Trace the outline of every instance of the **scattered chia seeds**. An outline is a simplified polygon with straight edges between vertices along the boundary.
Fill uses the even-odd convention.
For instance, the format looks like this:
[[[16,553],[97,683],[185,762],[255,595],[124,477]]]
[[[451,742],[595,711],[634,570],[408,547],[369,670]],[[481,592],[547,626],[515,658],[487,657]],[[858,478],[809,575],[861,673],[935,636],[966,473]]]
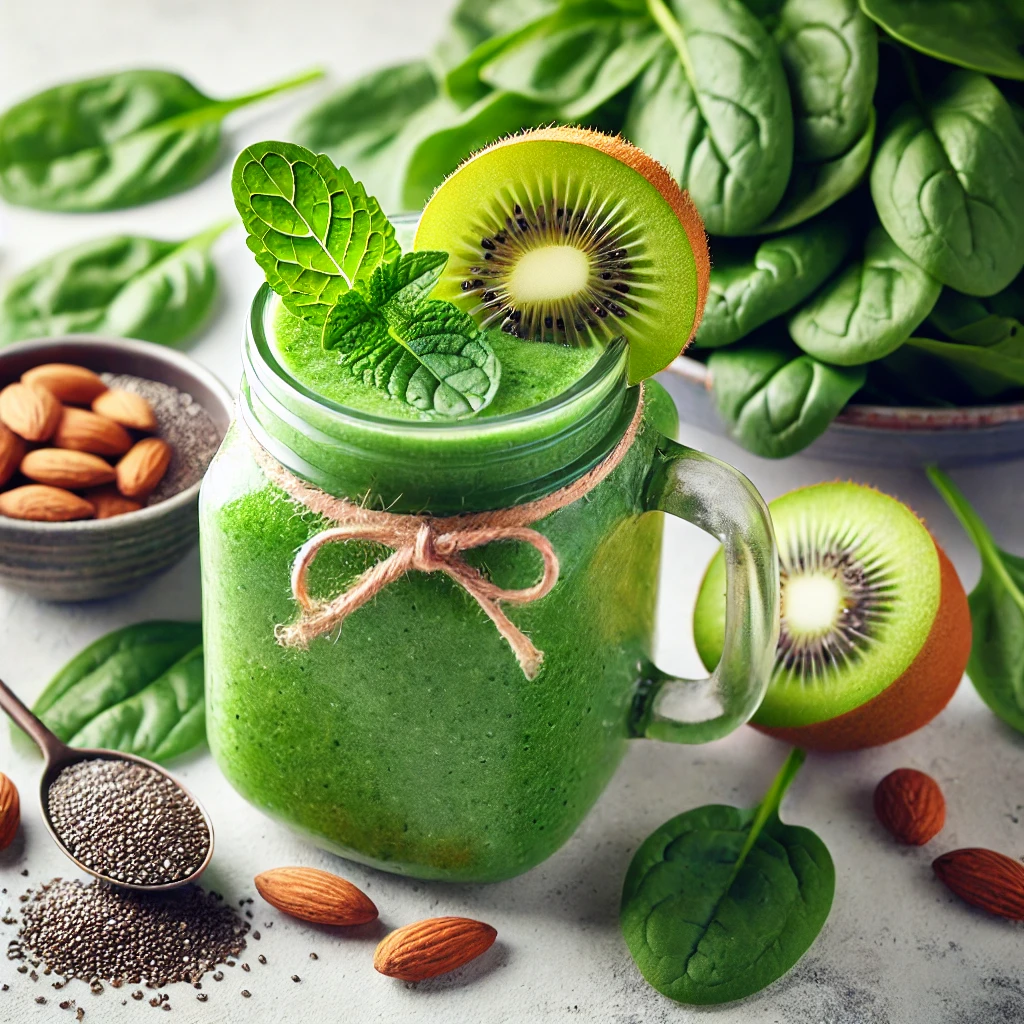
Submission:
[[[174,892],[146,894],[128,891],[97,882],[82,886],[81,882],[56,879],[34,892],[23,910],[19,936],[8,945],[7,959],[39,961],[62,976],[80,978],[91,984],[106,981],[162,987],[167,984],[184,981],[195,982],[216,965],[242,951],[248,926],[234,911],[197,886],[187,886]],[[142,990],[135,990],[131,998],[141,1000]]]
[[[149,402],[158,424],[155,434],[171,446],[173,453],[167,472],[147,501],[151,505],[163,501],[184,490],[201,480],[221,441],[221,436],[206,410],[188,394],[166,384],[130,375],[105,373],[100,376],[109,387],[127,391],[141,396]]]
[[[156,885],[183,880],[200,867],[209,850],[210,834],[200,809],[172,780],[154,770],[127,760],[89,759],[67,766],[51,784],[48,795],[48,808],[53,827],[68,851],[86,867],[112,880],[137,885]]]

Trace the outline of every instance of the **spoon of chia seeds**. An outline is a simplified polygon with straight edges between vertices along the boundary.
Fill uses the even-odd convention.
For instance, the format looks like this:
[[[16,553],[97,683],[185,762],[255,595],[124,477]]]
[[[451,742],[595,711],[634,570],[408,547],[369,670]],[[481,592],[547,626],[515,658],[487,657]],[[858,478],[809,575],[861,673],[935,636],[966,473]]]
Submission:
[[[128,889],[151,892],[173,889],[194,882],[210,863],[214,846],[213,829],[208,815],[191,793],[160,766],[140,757],[112,750],[70,748],[51,732],[0,679],[0,707],[36,742],[46,760],[40,786],[40,803],[45,824],[55,842],[79,868],[101,880]]]

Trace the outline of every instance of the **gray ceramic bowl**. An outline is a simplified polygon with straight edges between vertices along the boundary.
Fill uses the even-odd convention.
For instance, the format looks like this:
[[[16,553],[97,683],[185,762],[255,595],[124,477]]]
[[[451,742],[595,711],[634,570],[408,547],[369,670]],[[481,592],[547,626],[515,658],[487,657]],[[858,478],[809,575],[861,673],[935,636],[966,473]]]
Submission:
[[[52,523],[29,522],[0,516],[0,584],[47,600],[82,601],[113,596],[132,590],[180,560],[198,540],[198,483],[162,502],[128,514],[107,519]],[[186,355],[153,343],[84,335],[20,342],[0,349],[0,388],[19,379],[22,373],[33,366],[50,362],[74,363],[99,372],[127,373],[171,385],[190,395],[205,408],[223,437],[233,414],[233,400],[223,385],[210,373]]]
[[[908,468],[934,463],[948,466],[1024,458],[1024,403],[949,409],[848,405],[825,433],[804,450],[800,455],[833,461]],[[722,437],[727,432],[711,400],[709,375],[706,365],[682,355],[657,377],[675,399],[681,421]]]

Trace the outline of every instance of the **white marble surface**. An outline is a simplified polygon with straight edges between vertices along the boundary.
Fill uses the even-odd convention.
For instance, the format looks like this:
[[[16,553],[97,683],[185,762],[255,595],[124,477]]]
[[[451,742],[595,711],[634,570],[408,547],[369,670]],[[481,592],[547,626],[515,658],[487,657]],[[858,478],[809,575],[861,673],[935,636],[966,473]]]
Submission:
[[[263,936],[243,955],[253,970],[227,969],[223,983],[206,982],[210,1001],[200,1005],[188,987],[172,989],[173,1020],[195,1022],[385,1021],[492,1024],[579,1019],[597,1024],[713,1020],[726,1024],[1002,1024],[1024,1021],[1023,930],[958,904],[931,876],[930,861],[939,851],[980,844],[1017,856],[1024,854],[1024,740],[999,724],[965,682],[948,710],[924,731],[887,748],[850,755],[810,758],[785,804],[785,818],[814,827],[829,845],[837,866],[837,895],[829,922],[809,953],[789,976],[746,1002],[711,1010],[681,1008],[649,989],[631,962],[617,927],[617,905],[622,876],[633,850],[658,824],[680,811],[705,802],[754,803],[785,754],[783,747],[747,729],[702,749],[639,741],[577,835],[548,862],[519,879],[489,887],[461,887],[405,881],[324,855],[250,809],[228,788],[205,753],[185,759],[179,773],[204,801],[218,826],[218,846],[208,882],[234,900],[254,895],[250,879],[256,871],[291,862],[318,865],[342,872],[368,891],[382,909],[382,925],[346,937],[292,923],[256,899],[255,921]],[[234,94],[322,63],[337,83],[375,65],[420,53],[433,39],[447,0],[407,0],[370,4],[251,0],[0,0],[0,107],[59,80],[127,65],[180,68],[213,94]],[[86,216],[51,215],[0,206],[0,283],[50,251],[80,239],[123,229],[172,237],[191,233],[229,213],[229,153],[249,141],[280,134],[317,93],[315,88],[238,114],[230,122],[224,160],[213,178],[186,194],[137,210]],[[168,574],[124,599],[82,606],[46,605],[0,589],[0,673],[30,701],[64,662],[94,638],[127,623],[157,617],[199,617],[198,561],[194,554]],[[864,479],[909,501],[929,522],[970,587],[978,577],[977,557],[920,472],[881,472],[796,458],[779,465],[757,459],[716,438],[684,431],[683,441],[725,458],[745,470],[768,498],[804,483],[841,477]],[[448,978],[410,988],[373,973],[372,948],[384,929],[443,912],[479,917],[498,927],[499,943],[485,958]],[[903,764],[930,771],[944,787],[950,808],[947,830],[923,851],[897,848],[873,822],[870,793],[883,774]],[[691,526],[673,525],[666,542],[658,655],[664,667],[685,674],[699,671],[688,625],[696,584],[714,544]],[[225,286],[217,317],[191,353],[234,386],[245,307],[261,277],[237,229],[220,239],[215,253]],[[69,871],[44,833],[34,798],[40,762],[13,750],[6,728],[0,728],[0,767],[18,783],[25,803],[23,836],[0,859],[0,884],[12,897],[25,886]],[[35,985],[0,958],[0,1022],[64,1020],[55,1003],[71,996],[87,1009],[86,1021],[137,1021],[154,1011],[111,990],[95,997],[78,981],[57,994],[43,978]],[[955,473],[1004,546],[1024,553],[1024,464],[1004,463]],[[15,929],[0,927],[4,944]]]

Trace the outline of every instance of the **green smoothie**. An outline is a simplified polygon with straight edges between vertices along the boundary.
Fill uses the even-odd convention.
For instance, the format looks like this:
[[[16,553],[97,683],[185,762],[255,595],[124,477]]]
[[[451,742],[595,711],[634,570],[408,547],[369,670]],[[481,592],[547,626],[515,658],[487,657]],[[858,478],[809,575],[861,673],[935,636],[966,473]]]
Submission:
[[[305,651],[277,645],[273,628],[297,614],[288,579],[296,549],[326,525],[315,515],[297,508],[263,478],[239,429],[231,432],[206,479],[201,501],[205,650],[208,679],[208,732],[212,751],[228,779],[249,802],[345,856],[414,876],[482,881],[511,877],[543,860],[569,837],[610,777],[626,748],[639,673],[651,647],[662,516],[644,513],[642,493],[660,433],[648,428],[613,475],[586,497],[535,524],[559,553],[560,580],[544,600],[506,610],[546,657],[538,678],[526,680],[506,641],[468,593],[443,574],[409,573],[354,613],[337,635],[314,640]],[[622,358],[598,365],[599,354],[510,339],[502,345],[506,412],[521,410],[502,425],[493,416],[430,428],[432,447],[419,448],[419,421],[396,432],[366,425],[364,443],[377,452],[385,505],[424,475],[443,470],[446,458],[467,460],[465,487],[486,508],[488,488],[498,496],[516,464],[561,472],[549,489],[605,455],[635,408],[635,389],[625,389]],[[310,334],[289,317],[268,346],[247,346],[246,379],[266,375],[259,351],[273,352],[308,388],[352,396],[354,384],[329,375]],[[326,546],[311,569],[311,590],[324,599],[336,595],[389,552],[374,544],[351,542]],[[526,588],[538,580],[539,556],[525,543],[502,543],[466,553],[465,557],[502,588]],[[304,433],[270,397],[254,413],[270,435],[292,437]],[[663,391],[648,385],[647,421],[669,428],[675,411]],[[599,371],[586,407],[572,391],[573,377]],[[530,372],[531,358],[567,367],[559,383]],[[352,447],[355,427],[339,412],[337,428]],[[331,455],[331,470],[344,473],[347,458],[338,450]],[[532,401],[555,407],[534,415],[521,407]],[[405,443],[414,447],[416,463],[400,458]]]
[[[269,141],[246,146],[232,170],[232,194],[267,283],[255,297],[247,323],[237,419],[203,481],[200,516],[207,727],[211,750],[229,783],[252,805],[345,857],[414,877],[474,882],[508,879],[543,861],[569,838],[610,779],[632,737],[648,735],[691,742],[716,738],[748,719],[764,691],[774,652],[775,552],[767,513],[746,481],[714,460],[673,444],[674,405],[657,383],[630,386],[667,366],[697,325],[708,260],[697,213],[661,168],[618,139],[554,130],[484,149],[439,188],[422,215],[412,246],[400,243],[378,203],[342,168],[298,145]],[[729,565],[727,636],[721,671],[701,684],[672,679],[650,663],[664,510],[691,520],[724,541]],[[695,689],[715,711],[708,720],[682,721],[670,711]],[[484,321],[513,333],[486,336],[497,360],[479,342]],[[323,327],[313,329],[286,312],[279,297]]]

